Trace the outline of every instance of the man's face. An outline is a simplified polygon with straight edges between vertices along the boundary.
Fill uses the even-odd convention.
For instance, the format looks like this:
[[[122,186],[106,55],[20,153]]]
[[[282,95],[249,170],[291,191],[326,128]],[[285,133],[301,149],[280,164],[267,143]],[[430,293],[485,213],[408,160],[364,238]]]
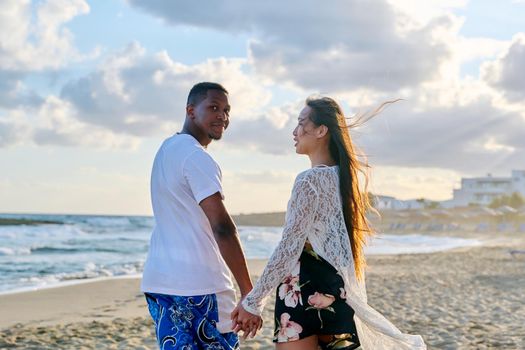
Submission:
[[[188,110],[195,124],[200,130],[204,134],[208,136],[210,140],[218,140],[221,138],[224,131],[229,126],[229,117],[230,107],[227,94],[219,90],[208,90],[206,98],[194,106],[190,106]]]

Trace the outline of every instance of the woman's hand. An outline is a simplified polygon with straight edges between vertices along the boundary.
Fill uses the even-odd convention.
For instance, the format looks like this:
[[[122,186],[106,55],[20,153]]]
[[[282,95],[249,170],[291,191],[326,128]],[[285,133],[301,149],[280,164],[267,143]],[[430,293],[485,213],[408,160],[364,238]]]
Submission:
[[[242,337],[244,341],[248,337],[253,338],[256,334],[258,330],[262,328],[263,321],[261,317],[253,314],[245,310],[240,301],[231,314],[232,326],[233,332],[237,333],[242,330],[244,335]]]

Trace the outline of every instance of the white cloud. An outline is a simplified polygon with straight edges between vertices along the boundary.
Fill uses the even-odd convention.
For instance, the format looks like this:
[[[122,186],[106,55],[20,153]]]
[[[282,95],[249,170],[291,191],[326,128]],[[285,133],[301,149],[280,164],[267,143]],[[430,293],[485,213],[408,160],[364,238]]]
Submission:
[[[0,118],[0,148],[18,145],[25,145],[34,143],[38,145],[85,146],[94,149],[135,149],[140,143],[140,139],[126,134],[113,132],[102,127],[87,124],[77,119],[74,107],[69,103],[50,94],[38,108],[22,108],[9,110],[4,117]]]
[[[9,108],[15,108],[19,106],[28,106],[35,107],[41,104],[43,100],[32,88],[27,86],[22,82],[23,74],[18,72],[4,71],[0,70],[0,107]]]
[[[140,144],[140,139],[128,135],[115,133],[103,128],[84,123],[75,118],[75,110],[69,103],[53,96],[49,96],[39,111],[37,117],[38,124],[34,129],[34,133],[33,138],[34,142],[40,145],[84,146],[97,149],[117,148],[130,149],[136,148]]]
[[[35,7],[35,21],[29,20],[29,2],[5,2],[22,22],[8,21],[0,25],[14,30],[14,38],[35,41],[33,49],[19,51],[15,40],[0,48],[0,62],[8,58],[0,73],[0,89],[9,92],[0,96],[0,105],[10,108],[26,105],[25,131],[11,119],[3,118],[0,125],[1,145],[6,146],[26,139],[41,144],[82,145],[93,147],[134,148],[142,137],[173,133],[182,124],[187,93],[195,82],[207,80],[220,82],[229,90],[232,107],[232,122],[224,140],[244,150],[270,154],[286,154],[293,151],[291,133],[304,100],[269,105],[272,98],[268,81],[285,90],[292,86],[294,97],[306,91],[319,91],[343,100],[354,108],[366,107],[398,96],[406,99],[380,115],[370,126],[354,132],[356,138],[380,165],[404,165],[414,167],[442,167],[459,171],[497,167],[507,161],[519,164],[525,149],[519,130],[523,130],[525,109],[499,101],[497,90],[504,91],[506,98],[517,100],[524,97],[525,86],[520,69],[525,43],[523,35],[516,36],[511,43],[483,38],[464,38],[458,34],[464,19],[450,14],[451,9],[465,6],[465,2],[431,2],[430,10],[423,13],[420,4],[408,0],[401,2],[380,2],[336,1],[330,6],[269,2],[258,3],[232,2],[228,5],[209,2],[205,4],[129,1],[175,25],[210,28],[231,33],[249,33],[253,36],[248,47],[248,58],[215,57],[199,64],[189,65],[178,62],[164,51],[150,54],[139,43],[133,43],[107,58],[95,71],[70,81],[63,86],[59,97],[42,98],[21,83],[24,71],[5,71],[9,65],[26,70],[25,56],[35,55],[38,47],[43,60],[31,69],[51,69],[79,56],[72,44],[72,36],[63,26],[68,20],[89,10],[84,1],[66,2],[48,0]],[[505,52],[497,60],[485,63],[482,70],[483,81],[471,76],[460,78],[461,65],[476,60],[496,57],[498,52]],[[60,57],[56,63],[45,63],[51,53]],[[45,26],[37,37],[33,30],[39,26]],[[208,6],[209,11],[202,13],[202,6]],[[259,79],[261,74],[269,80]]]
[[[0,3],[0,107],[12,108],[27,107],[38,107],[45,99],[30,86],[24,85],[24,79],[33,72],[52,71],[56,72],[73,62],[77,62],[87,58],[91,58],[96,52],[86,56],[82,55],[75,47],[72,33],[64,25],[75,17],[89,12],[89,7],[84,0],[54,0],[36,1],[32,3],[28,0],[5,0]]]
[[[449,14],[451,10],[465,8],[468,3],[468,0],[428,0],[423,2],[416,0],[387,0],[390,5],[397,11],[398,11],[405,16],[399,15],[402,20],[411,22],[409,27],[414,27],[421,26],[433,19],[437,17]]]
[[[494,137],[489,137],[487,141],[484,143],[483,147],[487,150],[494,153],[505,152],[512,153],[517,150],[515,149],[517,148],[508,145],[502,144],[497,142]]]
[[[520,113],[503,109],[493,103],[493,96],[489,94],[480,94],[471,99],[465,86],[467,96],[462,96],[459,86],[454,97],[450,95],[446,106],[429,103],[427,107],[416,93],[411,99],[396,103],[360,128],[350,131],[355,143],[364,150],[372,164],[378,166],[392,166],[440,168],[464,173],[494,171],[508,171],[513,167],[525,167],[525,140],[522,135],[525,128],[525,120]],[[246,150],[270,154],[288,154],[292,152],[292,130],[296,123],[296,117],[303,105],[301,101],[284,107],[280,113],[289,117],[284,124],[276,125],[268,118],[262,116],[258,119],[233,123],[224,138],[225,142]],[[361,114],[374,107],[363,106]]]
[[[134,5],[164,19],[175,26],[198,26],[236,34],[240,32],[249,33],[254,37],[249,46],[250,57],[257,71],[279,83],[288,81],[307,89],[335,92],[365,87],[396,92],[399,88],[413,86],[433,78],[439,71],[440,65],[449,58],[450,50],[448,44],[437,35],[455,24],[450,14],[431,18],[420,26],[402,32],[398,32],[398,13],[387,1],[375,1],[371,2],[342,0],[324,4],[313,2],[288,1],[284,2],[272,1],[258,2],[232,1],[226,5],[212,1],[201,2],[197,5],[193,3],[181,3],[153,2],[141,0],[128,0]],[[203,14],[202,7],[208,9]]]
[[[300,101],[286,104],[277,108],[272,108],[269,113],[260,115],[256,119],[232,121],[228,130],[224,137],[224,142],[237,146],[242,149],[246,150],[272,154],[287,154],[293,152],[293,140],[292,132],[297,122],[297,117],[301,109],[304,105],[304,101]]]
[[[382,114],[366,128],[366,136],[362,137],[364,148],[376,164],[385,165],[399,165],[415,167],[437,167],[464,172],[507,171],[513,168],[525,166],[525,140],[522,136],[525,125],[525,121],[519,113],[508,112],[494,106],[488,96],[465,105],[437,108],[415,112],[406,101],[399,103]],[[494,145],[502,145],[495,153]]]
[[[505,97],[511,102],[521,102],[525,97],[525,65],[522,63],[525,62],[525,33],[519,33],[514,36],[512,41],[502,55],[494,61],[486,62],[482,65],[482,78],[489,84],[496,89],[502,91]]]
[[[218,58],[194,65],[186,65],[173,61],[165,51],[150,56],[138,43],[133,43],[107,60],[97,71],[66,84],[61,91],[62,98],[72,103],[78,111],[78,117],[84,122],[105,127],[114,131],[140,136],[164,134],[173,132],[175,127],[182,124],[185,116],[185,109],[187,94],[194,83],[201,81],[217,81],[224,85],[230,93],[230,102],[232,106],[232,117],[240,119],[253,118],[270,100],[270,93],[260,84],[254,83],[254,79],[243,71],[246,60]]]
[[[473,38],[457,37],[457,43],[454,47],[454,51],[457,55],[461,63],[463,63],[475,60],[496,57],[500,53],[508,46],[509,42],[505,41],[488,38]]]
[[[0,69],[15,71],[32,71],[46,69],[56,69],[61,67],[72,60],[81,58],[73,43],[73,35],[63,25],[75,17],[89,12],[89,5],[83,0],[49,0],[32,4],[27,0],[5,0],[0,3]]]

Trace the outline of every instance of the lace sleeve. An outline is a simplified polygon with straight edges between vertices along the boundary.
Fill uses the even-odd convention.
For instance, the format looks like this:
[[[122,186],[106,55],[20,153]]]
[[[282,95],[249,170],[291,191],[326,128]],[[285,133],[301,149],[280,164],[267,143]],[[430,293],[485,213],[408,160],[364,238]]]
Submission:
[[[252,314],[261,315],[264,307],[265,300],[269,294],[285,277],[291,273],[299,258],[312,225],[318,205],[318,194],[316,190],[308,180],[296,180],[288,206],[285,223],[281,240],[269,260],[261,276],[258,280],[253,289],[245,298],[242,302],[244,309]]]

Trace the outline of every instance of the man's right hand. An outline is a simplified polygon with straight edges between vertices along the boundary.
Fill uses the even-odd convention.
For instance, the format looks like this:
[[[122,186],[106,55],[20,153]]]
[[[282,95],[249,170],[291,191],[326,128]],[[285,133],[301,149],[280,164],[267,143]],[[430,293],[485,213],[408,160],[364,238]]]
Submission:
[[[242,337],[244,341],[248,337],[252,338],[256,335],[257,331],[261,329],[263,322],[262,317],[253,314],[247,311],[243,308],[240,302],[231,313],[232,324],[232,328],[235,333],[237,333],[242,330],[244,335]]]

